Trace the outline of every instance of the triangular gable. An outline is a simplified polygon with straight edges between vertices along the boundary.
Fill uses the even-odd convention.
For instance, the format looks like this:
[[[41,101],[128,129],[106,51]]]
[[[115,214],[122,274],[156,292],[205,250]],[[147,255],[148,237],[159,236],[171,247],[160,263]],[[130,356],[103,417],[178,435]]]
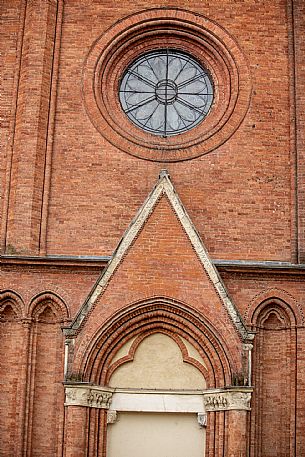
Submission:
[[[162,170],[159,176],[159,180],[154,188],[136,215],[122,238],[111,259],[108,265],[95,285],[84,304],[75,318],[70,328],[66,330],[66,334],[74,333],[80,326],[83,320],[98,298],[102,293],[117,268],[152,212],[161,195],[166,195],[175,213],[190,241],[204,269],[215,289],[230,317],[238,333],[243,340],[252,339],[252,335],[247,330],[237,309],[229,296],[216,268],[211,260],[199,235],[192,223],[170,180],[169,174],[166,170]]]

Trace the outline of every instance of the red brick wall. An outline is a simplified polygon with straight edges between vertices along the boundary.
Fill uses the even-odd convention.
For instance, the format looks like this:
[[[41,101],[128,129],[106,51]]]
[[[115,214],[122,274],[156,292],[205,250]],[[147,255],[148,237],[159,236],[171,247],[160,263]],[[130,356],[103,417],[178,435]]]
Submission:
[[[284,316],[271,311],[264,322],[258,322],[264,328],[259,330],[256,338],[254,356],[254,384],[256,388],[252,403],[252,434],[253,438],[252,449],[252,455],[256,457],[282,457],[295,454],[295,414],[294,410],[295,374],[295,350],[290,329],[285,329],[289,323],[280,320]]]
[[[288,49],[286,4],[282,1],[255,2],[249,1],[242,6],[234,2],[188,2],[187,7],[218,22],[236,38],[249,62],[253,87],[251,106],[245,121],[233,137],[216,151],[193,161],[166,165],[190,215],[203,237],[211,254],[217,258],[241,258],[290,260],[291,256],[290,235],[290,155],[289,135],[290,131]],[[111,4],[66,2],[65,7],[60,56],[58,93],[53,158],[52,191],[50,206],[48,240],[48,252],[72,254],[111,254],[124,230],[156,180],[160,164],[135,159],[120,151],[104,140],[92,125],[84,109],[80,85],[85,58],[95,39],[114,23],[131,13],[143,9],[143,3],[126,2],[119,11]],[[159,6],[153,2],[148,2],[145,7]],[[185,3],[178,2],[177,6],[185,7]]]
[[[87,439],[87,416],[88,412],[85,408],[77,407],[72,407],[66,410],[65,423],[66,427],[64,457],[83,457],[86,445]]]
[[[22,389],[22,351],[23,339],[22,328],[15,320],[16,316],[9,304],[5,310],[3,317],[2,315],[3,322],[0,323],[1,330],[0,341],[1,346],[0,373],[0,384],[1,388],[0,405],[1,414],[0,415],[0,456],[11,455],[16,455],[18,443],[18,433],[20,417],[20,396]]]
[[[86,298],[98,277],[103,267],[83,268],[75,268],[67,266],[61,268],[54,266],[43,268],[40,266],[32,267],[28,265],[14,266],[10,265],[9,267],[2,267],[1,289],[6,290],[13,290],[20,295],[24,303],[25,308],[24,312],[26,314],[31,303],[35,297],[48,291],[52,292],[61,298],[68,308],[72,319],[73,318]]]
[[[26,2],[23,30],[23,36],[20,60],[20,75],[18,83],[18,95],[16,109],[16,119],[10,179],[10,191],[7,210],[8,210],[6,240],[8,252],[38,253],[41,231],[41,215],[42,211],[46,165],[47,142],[49,131],[50,109],[50,94],[52,78],[57,10],[57,1],[46,2],[39,0]]]
[[[24,2],[20,0],[1,2],[1,15],[3,22],[0,32],[1,66],[1,72],[2,76],[1,85],[1,97],[2,97],[0,109],[1,126],[0,145],[1,150],[0,159],[0,223],[2,228],[1,243],[1,252],[3,248],[3,237],[7,227],[2,227],[2,213],[5,212],[6,202],[8,195],[8,188],[10,173],[11,150],[13,141],[14,133],[15,112],[16,104],[18,81],[19,57],[22,38],[22,27],[24,8]]]
[[[43,252],[77,254],[111,254],[122,233],[155,181],[160,165],[135,159],[111,146],[94,128],[86,114],[81,94],[81,80],[85,58],[94,41],[110,26],[127,15],[142,9],[142,4],[128,3],[118,11],[111,4],[66,2],[62,16],[63,3],[53,1],[47,9],[44,3],[29,3],[26,10],[24,44],[21,56],[21,68],[14,147],[8,232],[3,226],[3,235],[9,252]],[[245,120],[234,136],[218,150],[190,162],[167,165],[179,192],[183,195],[183,200],[213,256],[217,258],[290,259],[295,253],[294,220],[289,224],[293,196],[290,192],[291,172],[289,168],[291,143],[290,76],[288,53],[289,48],[286,3],[282,1],[257,3],[249,0],[241,9],[235,2],[190,2],[187,7],[216,21],[235,37],[249,63],[253,89],[250,110]],[[146,7],[159,6],[152,1]],[[51,199],[48,191],[51,178]],[[254,216],[257,223],[250,224]],[[32,44],[28,50],[28,39]]]
[[[42,455],[50,457],[61,451],[62,429],[62,419],[64,411],[63,404],[63,388],[62,384],[63,372],[63,340],[61,330],[57,324],[52,322],[56,318],[48,308],[39,318],[41,322],[36,324],[33,336],[33,367],[30,406],[30,411],[31,419],[30,430],[31,438],[28,447],[30,455],[37,457]]]
[[[305,221],[304,206],[304,186],[305,170],[304,166],[305,122],[305,101],[303,88],[305,75],[304,65],[305,51],[304,39],[305,27],[305,6],[302,0],[292,2],[293,7],[292,12],[294,39],[294,72],[295,82],[294,103],[295,113],[294,138],[295,142],[294,147],[297,153],[296,157],[297,191],[298,230],[299,238],[299,261],[304,262],[305,249],[304,226]]]
[[[85,60],[95,41],[110,27],[130,14],[161,5],[154,1],[126,1],[118,7],[113,1],[51,0],[6,0],[0,5],[4,23],[0,33],[3,56],[3,100],[1,104],[0,181],[1,252],[11,254],[111,255],[128,225],[154,185],[161,168],[167,168],[177,191],[213,259],[302,261],[304,257],[304,97],[304,28],[305,8],[303,0],[225,1],[178,1],[174,4],[215,21],[236,39],[248,63],[251,77],[252,95],[248,113],[232,137],[210,153],[189,161],[162,163],[138,159],[113,146],[93,126],[86,111],[82,93],[82,80]],[[1,365],[0,455],[39,455],[61,455],[63,427],[63,339],[60,326],[75,316],[94,285],[104,265],[41,263],[20,260],[1,263],[0,291],[13,291],[12,312],[4,315],[0,325]],[[254,273],[221,268],[221,273],[230,294],[248,325],[256,328],[260,305],[270,299],[279,299],[295,319],[288,330],[259,329],[255,342],[253,379],[255,390],[251,429],[251,457],[305,456],[305,430],[304,280],[301,271],[279,273],[258,269]],[[117,311],[130,303],[156,295],[168,296],[189,304],[214,325],[223,338],[236,368],[241,366],[239,341],[231,323],[213,292],[189,243],[164,199],[145,227],[99,303],[98,320],[89,317],[82,335],[75,345],[85,348],[93,334]],[[239,420],[233,412],[213,417],[218,442],[208,442],[208,456],[221,455],[228,448],[233,456],[246,452],[238,430]],[[72,415],[65,416],[65,451],[67,456],[81,456],[87,441],[87,413],[76,408]],[[52,294],[56,323],[36,323],[33,309],[37,295]],[[232,430],[229,438],[224,432],[230,416]],[[8,299],[1,295],[0,307]],[[162,7],[173,5],[166,0]]]

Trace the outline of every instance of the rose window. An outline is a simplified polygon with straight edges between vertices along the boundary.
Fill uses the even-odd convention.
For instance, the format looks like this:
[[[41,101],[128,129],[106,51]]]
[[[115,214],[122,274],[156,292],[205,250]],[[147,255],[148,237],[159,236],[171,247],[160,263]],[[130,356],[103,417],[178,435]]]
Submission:
[[[137,59],[127,68],[121,80],[119,94],[122,109],[131,121],[140,128],[155,135],[166,137],[183,133],[198,125],[209,113],[213,100],[213,84],[209,73],[200,63],[191,56],[180,51],[167,49],[146,53]]]

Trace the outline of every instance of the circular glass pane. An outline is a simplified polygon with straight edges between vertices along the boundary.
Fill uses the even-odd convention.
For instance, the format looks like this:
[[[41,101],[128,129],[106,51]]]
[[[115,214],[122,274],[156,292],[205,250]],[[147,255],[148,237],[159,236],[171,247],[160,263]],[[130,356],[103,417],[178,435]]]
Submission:
[[[164,49],[144,54],[131,64],[123,75],[120,86],[119,95],[122,108],[130,120],[140,128],[153,134],[165,137],[179,134],[187,131],[194,127],[206,117],[211,107],[213,100],[213,85],[208,71],[192,57],[179,51],[168,49]]]

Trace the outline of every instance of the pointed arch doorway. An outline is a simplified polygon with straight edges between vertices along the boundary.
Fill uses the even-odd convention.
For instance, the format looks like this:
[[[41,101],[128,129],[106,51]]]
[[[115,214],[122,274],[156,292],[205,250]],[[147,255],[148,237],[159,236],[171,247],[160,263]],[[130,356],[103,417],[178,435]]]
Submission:
[[[233,371],[237,362],[228,349],[226,344],[209,321],[194,309],[173,299],[161,297],[152,298],[132,304],[113,316],[104,326],[100,327],[90,342],[73,354],[74,373],[78,374],[79,381],[66,382],[66,457],[98,456],[103,457],[135,456],[148,457],[198,457],[213,457],[217,454],[246,456],[246,446],[245,435],[252,388],[231,385]]]
[[[119,356],[114,362],[117,366],[110,379],[109,384],[115,390],[112,398],[111,409],[108,413],[107,428],[107,457],[185,457],[191,455],[195,457],[203,457],[205,453],[205,418],[202,391],[206,386],[206,382],[200,370],[193,365],[184,361],[180,346],[169,336],[163,333],[157,332],[147,336],[136,346],[135,341],[121,348]],[[197,362],[199,368],[203,362],[196,350],[190,346],[186,349],[194,355],[193,360]],[[132,358],[127,356],[131,350],[134,345]]]

